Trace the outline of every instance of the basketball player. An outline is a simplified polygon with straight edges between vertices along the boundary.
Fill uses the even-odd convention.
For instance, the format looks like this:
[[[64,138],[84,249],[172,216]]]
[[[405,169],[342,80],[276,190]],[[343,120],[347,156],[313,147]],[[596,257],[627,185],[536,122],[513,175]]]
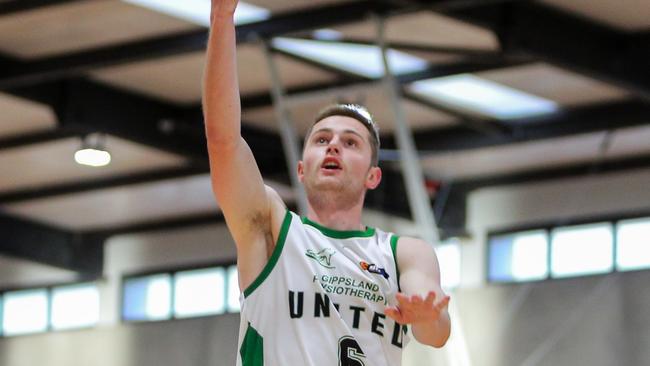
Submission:
[[[362,366],[401,365],[401,350],[406,343],[406,327],[410,326],[415,337],[420,342],[437,347],[443,346],[449,337],[450,323],[447,308],[449,298],[441,290],[437,258],[431,246],[418,238],[401,237],[362,225],[361,216],[366,190],[377,187],[381,179],[381,171],[377,164],[379,141],[376,125],[365,109],[351,105],[337,105],[320,112],[306,138],[302,160],[297,163],[299,179],[304,185],[308,199],[308,213],[302,218],[288,210],[277,193],[264,183],[251,151],[240,133],[240,105],[236,65],[235,34],[233,16],[238,0],[212,0],[211,27],[204,80],[203,104],[213,189],[237,248],[239,281],[242,292],[241,324],[237,365],[296,366]]]

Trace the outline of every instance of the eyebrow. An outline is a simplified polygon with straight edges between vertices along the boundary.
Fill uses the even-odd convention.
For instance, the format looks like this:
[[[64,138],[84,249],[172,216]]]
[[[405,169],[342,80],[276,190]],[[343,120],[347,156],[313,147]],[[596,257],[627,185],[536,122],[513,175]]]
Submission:
[[[347,129],[342,131],[344,132],[342,133],[350,133],[355,135],[364,140],[364,137],[356,131],[351,129]],[[321,128],[317,130],[316,130],[312,133],[314,134],[321,132],[325,132],[332,133],[335,131],[333,129],[324,127],[326,128]]]

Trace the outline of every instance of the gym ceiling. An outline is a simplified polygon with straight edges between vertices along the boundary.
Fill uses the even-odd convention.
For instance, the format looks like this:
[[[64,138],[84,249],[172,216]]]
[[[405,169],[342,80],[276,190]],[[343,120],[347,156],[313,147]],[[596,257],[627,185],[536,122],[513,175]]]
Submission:
[[[337,0],[248,0],[270,12],[266,19],[237,26],[243,132],[268,183],[276,187],[291,206],[293,198],[271,95],[272,87],[262,42],[276,37],[326,44],[338,43],[372,45],[377,43],[377,19],[385,18],[388,47],[425,60],[425,68],[398,74],[402,100],[427,179],[438,189],[431,201],[444,237],[464,233],[466,195],[477,188],[601,174],[650,167],[650,5],[644,0],[431,0],[359,1]],[[87,279],[101,275],[104,240],[114,235],[219,222],[223,220],[211,192],[200,101],[207,27],[120,0],[0,0],[0,266],[26,260],[74,271]],[[382,187],[368,195],[367,208],[409,217],[402,175],[396,162],[393,112],[378,79],[327,64],[271,43],[297,133],[302,136],[318,107],[339,100],[365,102],[381,126],[385,176]],[[417,94],[414,81],[471,75],[543,99],[555,106],[554,112],[513,118],[495,118]],[[101,132],[113,160],[106,168],[79,166],[72,158],[84,137]],[[318,37],[317,28],[338,36],[335,41]]]

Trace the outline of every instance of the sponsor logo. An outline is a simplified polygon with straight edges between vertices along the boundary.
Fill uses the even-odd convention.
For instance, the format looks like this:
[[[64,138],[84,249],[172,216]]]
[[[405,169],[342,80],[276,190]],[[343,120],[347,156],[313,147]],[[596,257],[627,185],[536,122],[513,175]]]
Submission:
[[[334,269],[335,267],[331,265],[331,257],[337,252],[330,248],[326,248],[316,252],[312,249],[308,249],[305,254],[308,257],[313,259],[322,266],[330,269]]]
[[[360,264],[361,269],[367,271],[371,273],[382,275],[386,280],[390,277],[388,273],[386,272],[384,268],[379,267],[374,264],[365,262],[366,261],[361,261]]]

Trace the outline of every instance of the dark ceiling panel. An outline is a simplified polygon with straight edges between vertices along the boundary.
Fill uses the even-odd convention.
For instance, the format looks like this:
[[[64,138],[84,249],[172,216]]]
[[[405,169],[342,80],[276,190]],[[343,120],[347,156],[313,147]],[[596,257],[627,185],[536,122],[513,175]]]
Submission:
[[[76,2],[87,1],[89,0],[5,0],[0,2],[0,16],[4,16],[13,15],[17,13],[26,11],[35,10],[46,7],[51,6],[62,5]]]
[[[647,66],[650,62],[650,37],[645,34],[629,34],[574,14],[531,1],[513,1],[505,3],[489,3],[469,8],[444,12],[445,14],[489,28],[498,35],[501,45],[506,53],[526,53],[555,64],[625,88],[646,99],[650,99],[650,75],[647,71]]]

